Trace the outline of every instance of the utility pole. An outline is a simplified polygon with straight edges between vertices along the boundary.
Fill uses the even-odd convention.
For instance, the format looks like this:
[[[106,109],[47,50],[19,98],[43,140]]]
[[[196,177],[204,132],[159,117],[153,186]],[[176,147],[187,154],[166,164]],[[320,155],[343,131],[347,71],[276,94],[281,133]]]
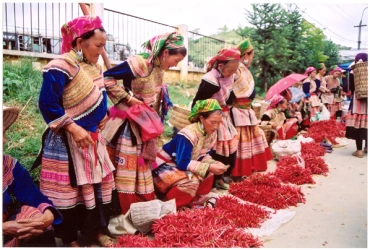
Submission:
[[[358,50],[360,50],[361,38],[361,27],[368,26],[366,25],[362,25],[362,20],[363,14],[365,10],[365,9],[369,8],[367,7],[363,10],[360,22],[358,26],[353,26],[355,27],[359,27],[358,42]]]

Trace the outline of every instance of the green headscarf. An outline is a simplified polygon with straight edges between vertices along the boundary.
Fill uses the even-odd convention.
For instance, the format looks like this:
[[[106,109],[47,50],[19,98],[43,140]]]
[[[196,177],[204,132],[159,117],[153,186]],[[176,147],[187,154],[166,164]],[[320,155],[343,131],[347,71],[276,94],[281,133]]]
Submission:
[[[239,43],[236,47],[240,52],[241,54],[241,56],[243,56],[248,52],[252,50],[253,50],[254,47],[252,45],[249,38],[248,38],[244,40]]]
[[[207,99],[205,100],[198,100],[193,107],[188,118],[189,121],[192,122],[196,121],[197,118],[199,114],[216,110],[222,110],[217,100],[213,99]]]
[[[157,36],[156,36],[149,40],[143,43],[142,46],[143,48],[148,50],[149,52],[140,53],[139,55],[143,56],[146,59],[150,62],[159,54],[163,47],[170,50],[179,48],[184,47],[184,37],[174,32],[171,33],[162,34]]]
[[[319,70],[324,69],[325,68],[326,70],[326,67],[324,63],[319,63],[316,65],[316,69]]]

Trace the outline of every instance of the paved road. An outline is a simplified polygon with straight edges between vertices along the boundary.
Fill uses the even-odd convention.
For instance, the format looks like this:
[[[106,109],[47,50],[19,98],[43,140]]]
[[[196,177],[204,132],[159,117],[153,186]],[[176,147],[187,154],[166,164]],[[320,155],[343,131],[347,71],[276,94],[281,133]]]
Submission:
[[[311,185],[303,185],[302,190],[306,197],[306,203],[290,209],[297,212],[295,217],[287,223],[282,226],[270,236],[265,236],[260,238],[264,243],[264,247],[269,248],[321,248],[325,247],[330,248],[367,248],[367,242],[367,164],[368,160],[366,155],[362,159],[354,157],[351,155],[355,150],[355,141],[346,139],[349,145],[341,148],[335,148],[331,154],[326,154],[325,158],[330,170],[328,177],[320,176],[313,177],[317,184]],[[269,162],[269,170],[275,169],[275,163]]]

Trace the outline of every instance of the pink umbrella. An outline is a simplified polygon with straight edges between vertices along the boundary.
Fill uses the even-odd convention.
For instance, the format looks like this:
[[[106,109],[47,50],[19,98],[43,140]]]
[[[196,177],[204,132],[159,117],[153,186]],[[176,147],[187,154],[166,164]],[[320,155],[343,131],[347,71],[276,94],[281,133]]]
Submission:
[[[288,76],[284,77],[286,78],[281,79],[272,86],[269,89],[266,94],[265,100],[267,100],[271,99],[274,95],[275,94],[279,94],[283,91],[290,87],[296,83],[308,77],[302,74],[293,73]]]

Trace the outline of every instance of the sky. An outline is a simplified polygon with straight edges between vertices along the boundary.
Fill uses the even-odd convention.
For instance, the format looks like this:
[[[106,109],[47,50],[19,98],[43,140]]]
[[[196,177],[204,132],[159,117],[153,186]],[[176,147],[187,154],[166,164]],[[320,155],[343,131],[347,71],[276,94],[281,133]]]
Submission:
[[[226,25],[228,29],[235,29],[239,27],[251,26],[247,22],[245,17],[246,9],[251,10],[251,2],[238,0],[215,0],[211,1],[207,0],[187,0],[183,1],[167,0],[131,0],[110,2],[104,3],[104,8],[115,10],[124,13],[148,19],[173,26],[184,24],[188,25],[189,32],[199,28],[199,33],[203,35],[211,35],[217,33],[217,29]],[[357,49],[359,28],[355,28],[360,22],[363,12],[362,23],[368,25],[368,9],[364,9],[369,5],[363,1],[337,1],[334,3],[327,3],[317,2],[303,3],[307,1],[295,1],[303,17],[317,27],[322,29],[327,38],[335,43],[351,47]],[[368,26],[361,28],[361,49],[368,48]],[[287,4],[281,3],[285,6]]]

